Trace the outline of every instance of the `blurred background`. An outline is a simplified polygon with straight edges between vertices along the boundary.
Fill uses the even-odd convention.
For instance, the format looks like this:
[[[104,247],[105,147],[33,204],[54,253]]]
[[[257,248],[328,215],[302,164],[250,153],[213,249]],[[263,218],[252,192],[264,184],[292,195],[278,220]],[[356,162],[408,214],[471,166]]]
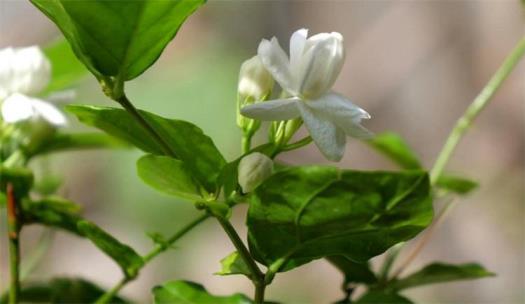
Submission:
[[[239,1],[211,1],[189,18],[155,65],[140,77],[128,84],[128,94],[138,107],[166,116],[194,122],[213,138],[219,148],[230,161],[240,154],[240,133],[235,124],[236,76],[242,61],[254,55],[261,39],[276,36],[285,48],[292,32],[304,26],[312,33],[339,31],[345,38],[348,59],[334,88],[370,112],[373,118],[364,124],[375,133],[391,130],[400,133],[414,147],[427,167],[431,166],[453,124],[488,80],[524,32],[525,11],[518,1]],[[408,290],[405,294],[417,302],[432,303],[523,303],[525,299],[525,65],[523,61],[509,78],[459,146],[448,167],[449,171],[479,180],[482,188],[466,198],[462,198],[406,273],[413,271],[434,260],[454,263],[477,261],[498,275],[494,278],[436,285]],[[142,253],[153,245],[144,232],[158,232],[168,235],[198,215],[190,203],[168,197],[151,190],[135,176],[135,161],[142,153],[133,150],[64,153],[34,164],[48,166],[66,181],[61,194],[81,204],[87,217]],[[216,222],[208,220],[145,268],[138,279],[124,289],[123,295],[142,303],[151,301],[150,288],[172,278],[201,282],[211,293],[226,294],[240,291],[252,296],[251,283],[241,276],[219,277],[212,274],[220,268],[219,261],[234,249]],[[49,249],[29,280],[43,280],[57,276],[74,276],[89,279],[107,288],[121,278],[120,269],[89,242],[58,231]],[[340,298],[341,275],[326,262],[320,260],[278,276],[267,292],[267,299],[295,303],[330,303]],[[26,0],[0,0],[0,47],[46,44],[60,36],[56,27]],[[340,167],[363,169],[395,169],[392,165],[357,141],[350,141]],[[100,91],[94,77],[88,76],[76,87],[78,103],[113,105]],[[293,164],[328,164],[313,144],[302,150],[281,155],[281,160]],[[26,254],[33,249],[43,229],[29,226],[23,233],[23,249]],[[7,288],[6,239],[0,241],[1,290]],[[234,220],[243,237],[245,208],[235,211]],[[71,116],[71,125],[77,129],[87,130]],[[1,215],[0,235],[5,236],[5,218]]]

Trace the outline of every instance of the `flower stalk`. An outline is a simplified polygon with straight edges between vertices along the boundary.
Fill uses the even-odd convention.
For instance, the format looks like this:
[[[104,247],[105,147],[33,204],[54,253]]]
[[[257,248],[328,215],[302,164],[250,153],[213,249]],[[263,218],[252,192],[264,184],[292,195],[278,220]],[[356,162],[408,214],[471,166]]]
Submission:
[[[10,276],[9,301],[10,304],[18,303],[20,291],[20,247],[19,240],[20,224],[18,218],[18,204],[15,196],[13,184],[8,182],[6,190],[7,198],[7,218],[8,228],[9,250]]]

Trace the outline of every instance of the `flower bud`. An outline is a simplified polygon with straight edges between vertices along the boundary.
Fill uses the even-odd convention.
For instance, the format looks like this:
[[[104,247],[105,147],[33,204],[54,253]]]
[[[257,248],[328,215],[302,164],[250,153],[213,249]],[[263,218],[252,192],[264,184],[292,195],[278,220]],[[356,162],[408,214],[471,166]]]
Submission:
[[[238,169],[238,181],[244,193],[248,193],[254,190],[258,186],[266,179],[272,174],[273,166],[273,162],[270,158],[263,154],[258,152],[254,152],[242,158],[239,164]]]
[[[238,92],[241,100],[249,98],[255,101],[260,101],[270,94],[273,88],[274,81],[270,73],[266,69],[257,55],[245,61],[241,66],[239,75]]]
[[[30,95],[34,95],[42,91],[49,83],[51,76],[51,64],[39,47],[34,46],[23,48],[8,48],[0,50],[0,99],[4,99],[13,93],[17,93]]]

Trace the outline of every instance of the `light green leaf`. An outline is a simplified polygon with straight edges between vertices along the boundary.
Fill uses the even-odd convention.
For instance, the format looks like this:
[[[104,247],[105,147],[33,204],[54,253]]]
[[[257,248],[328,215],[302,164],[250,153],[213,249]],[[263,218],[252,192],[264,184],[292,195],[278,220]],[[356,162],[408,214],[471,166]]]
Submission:
[[[220,275],[230,275],[241,274],[251,278],[251,273],[248,267],[237,251],[235,251],[220,261],[222,266],[221,271],[214,273]]]
[[[199,183],[208,191],[212,193],[217,189],[218,177],[222,168],[226,163],[223,157],[214,144],[210,137],[204,134],[200,128],[186,121],[164,118],[145,111],[140,111],[143,116],[149,123],[167,142],[178,157]],[[75,105],[71,105],[66,108],[78,117],[85,124],[96,127],[111,135],[131,143],[141,149],[152,154],[163,155],[163,150],[159,145],[125,110],[107,107],[102,107]]]
[[[390,132],[378,134],[373,139],[366,141],[369,145],[379,152],[384,155],[404,169],[418,169],[422,168],[421,164],[418,158],[409,145],[405,142],[403,138],[397,134]]]
[[[42,145],[38,150],[34,152],[34,155],[74,150],[98,149],[117,148],[125,148],[129,147],[129,144],[114,137],[101,133],[56,133],[53,137],[48,140],[45,145]]]
[[[22,303],[49,303],[53,304],[64,303],[93,303],[106,292],[98,286],[88,281],[82,279],[60,278],[56,278],[48,282],[24,284],[21,289],[19,301]],[[111,299],[111,303],[128,303],[126,300],[116,296]],[[0,299],[0,303],[8,303],[7,294]]]
[[[199,185],[194,180],[189,170],[187,169],[182,161],[165,156],[158,156],[149,154],[140,158],[137,163],[137,169],[139,177],[147,184],[159,191],[192,201],[197,201],[202,199],[199,189]]]
[[[450,175],[445,174],[439,177],[436,184],[439,187],[445,190],[453,192],[461,195],[465,195],[476,189],[479,185],[477,182],[466,178]]]
[[[329,167],[307,166],[287,169],[276,173],[259,186],[252,195],[247,220],[250,249],[259,262],[270,265],[280,259],[287,259],[288,263],[282,270],[287,270],[321,257],[336,255],[343,255],[353,260],[363,262],[383,252],[395,244],[412,238],[429,225],[433,216],[428,175],[424,172],[416,171],[394,172],[373,172],[343,171]]]
[[[94,224],[87,221],[80,221],[77,225],[79,230],[97,246],[101,250],[109,256],[120,266],[127,278],[134,278],[144,263],[142,257],[137,254],[134,249],[127,245],[122,243]]]
[[[81,1],[59,0],[32,0],[30,1],[52,20],[60,29],[68,41],[77,56],[98,79],[102,76],[114,76],[123,80],[129,80],[138,76],[156,61],[167,44],[171,41],[186,18],[202,4],[205,0],[137,1],[109,1],[101,0]]]
[[[76,57],[66,39],[61,39],[44,48],[44,52],[47,58],[50,60],[52,68],[52,74],[51,81],[45,91],[47,93],[64,89],[71,86],[86,76],[88,71]]]
[[[171,304],[249,304],[254,303],[244,295],[240,294],[234,294],[230,296],[215,296],[208,293],[202,285],[196,283],[185,281],[172,281],[153,288],[154,299],[154,303],[158,304],[162,303]]]
[[[353,303],[358,304],[409,304],[413,303],[411,300],[396,293],[383,290],[371,290],[366,293],[363,296]]]
[[[458,265],[439,263],[433,263],[410,275],[402,279],[391,282],[388,287],[399,290],[430,284],[441,283],[460,280],[467,280],[476,279],[495,276],[495,274],[486,270],[483,266],[475,263],[462,264]]]

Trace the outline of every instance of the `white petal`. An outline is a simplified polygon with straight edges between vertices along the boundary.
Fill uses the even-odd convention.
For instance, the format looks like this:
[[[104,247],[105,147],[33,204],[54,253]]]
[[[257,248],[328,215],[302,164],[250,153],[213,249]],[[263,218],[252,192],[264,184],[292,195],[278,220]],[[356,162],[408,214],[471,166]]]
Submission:
[[[305,51],[302,58],[299,76],[300,81],[298,92],[303,96],[312,99],[316,98],[326,93],[333,85],[343,66],[345,56],[344,51],[343,39],[340,33],[322,33],[311,37],[306,42]]]
[[[292,34],[290,41],[290,68],[293,75],[298,75],[300,69],[301,59],[303,55],[305,46],[307,40],[308,30],[303,28],[303,29],[298,30]]]
[[[367,130],[367,129],[360,125],[361,119],[369,119],[370,115],[364,110],[351,102],[340,94],[335,93],[331,93],[327,94],[316,100],[305,101],[308,107],[314,111],[319,116],[334,123],[346,133],[346,135],[356,138],[366,139],[372,137],[373,133]]]
[[[13,73],[14,73],[12,64],[14,60],[14,48],[6,48],[0,50],[0,100],[5,99],[8,95],[12,93],[13,81]]]
[[[246,106],[241,109],[241,114],[247,117],[267,121],[276,121],[287,120],[295,118],[301,115],[297,106],[302,102],[295,98],[285,99],[274,100],[263,102],[258,103],[251,105]]]
[[[317,147],[328,160],[335,161],[340,161],[345,151],[346,138],[344,132],[338,128],[335,124],[321,117],[317,116],[315,112],[310,109],[306,104],[299,103],[299,107],[304,123]]]
[[[331,93],[323,96],[317,100],[305,102],[317,115],[331,121],[344,131],[345,134],[354,138],[367,139],[373,137],[373,133],[363,127],[360,123],[362,119],[369,119],[370,115],[364,110],[352,103],[342,96],[336,93]]]
[[[281,86],[285,90],[294,95],[295,95],[294,85],[290,67],[290,63],[288,57],[274,36],[270,41],[263,39],[259,45],[258,50],[258,54],[266,69],[271,73],[273,77]]]
[[[9,96],[2,104],[2,116],[5,122],[12,123],[25,120],[37,118],[41,118],[56,126],[66,125],[67,121],[63,113],[53,105],[45,101],[35,98],[31,98],[21,94],[16,93]]]

